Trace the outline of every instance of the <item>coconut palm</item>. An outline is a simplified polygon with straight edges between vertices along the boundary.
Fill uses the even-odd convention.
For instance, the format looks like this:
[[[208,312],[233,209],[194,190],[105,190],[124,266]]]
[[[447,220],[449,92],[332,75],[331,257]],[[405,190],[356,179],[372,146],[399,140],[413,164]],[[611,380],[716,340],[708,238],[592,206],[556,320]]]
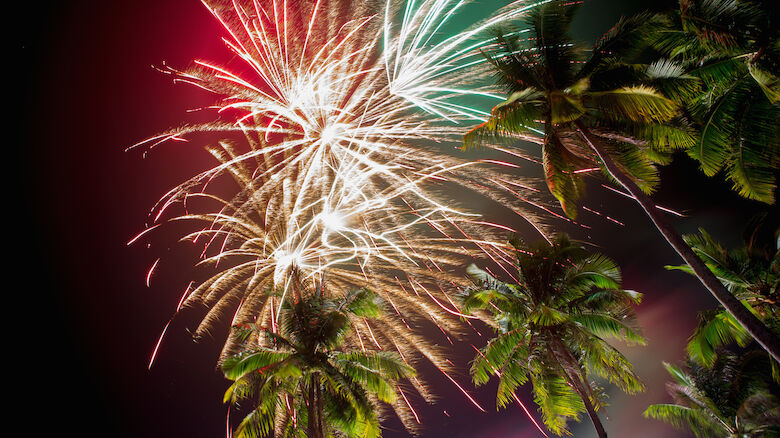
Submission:
[[[511,93],[506,101],[494,108],[488,121],[470,131],[463,140],[466,147],[480,145],[492,140],[527,133],[537,126],[543,130],[542,152],[543,166],[549,189],[570,217],[576,216],[575,202],[584,194],[583,174],[595,166],[623,186],[640,205],[659,231],[711,293],[744,328],[777,360],[780,356],[780,343],[773,333],[724,287],[683,239],[666,221],[648,195],[658,180],[653,161],[664,162],[666,152],[674,148],[689,148],[695,139],[686,128],[675,120],[679,113],[678,104],[663,95],[689,94],[691,82],[678,66],[663,61],[645,67],[620,62],[620,54],[631,49],[634,41],[649,33],[655,18],[647,15],[622,20],[600,40],[586,59],[567,34],[574,9],[562,2],[549,2],[535,9],[528,17],[533,37],[525,43],[516,36],[498,33],[496,45],[486,54],[495,68],[498,81]]]
[[[736,298],[740,300],[777,332],[780,327],[780,315],[778,315],[778,300],[780,300],[780,250],[772,230],[765,226],[765,216],[756,218],[743,235],[744,247],[728,250],[714,240],[712,236],[702,229],[696,234],[683,236],[686,242]],[[743,348],[752,339],[742,326],[726,310],[720,309],[700,313],[700,322],[687,347],[688,354],[692,360],[706,366],[712,366],[717,356],[716,352],[719,347],[735,342]],[[687,265],[666,267],[670,269],[678,269],[691,273],[690,269]]]
[[[699,134],[694,145],[686,149],[687,153],[699,162],[704,173],[711,177],[722,170],[741,196],[773,204],[776,185],[776,173],[780,166],[780,127],[777,122],[780,118],[780,46],[777,17],[772,11],[775,6],[768,1],[728,0],[680,0],[680,9],[670,14],[671,24],[657,33],[654,46],[664,54],[682,63],[688,73],[701,79],[702,89],[688,104],[688,113],[695,122]]]
[[[667,384],[667,389],[675,403],[652,405],[644,412],[644,416],[660,420],[680,429],[688,430],[701,438],[727,438],[772,437],[780,436],[780,405],[776,397],[769,392],[764,381],[765,372],[756,369],[754,365],[756,357],[751,354],[740,358],[733,356],[720,356],[712,369],[693,364],[689,364],[689,372],[664,362],[664,365],[674,380]]]
[[[603,406],[600,390],[590,379],[594,374],[611,382],[627,393],[634,393],[645,389],[625,356],[606,341],[606,337],[643,345],[644,339],[633,324],[633,305],[640,303],[641,295],[636,292],[622,289],[620,271],[613,261],[599,253],[591,255],[580,245],[573,242],[564,234],[559,234],[548,244],[545,240],[529,247],[518,240],[511,241],[516,250],[518,283],[503,283],[472,264],[467,270],[478,286],[464,297],[464,311],[478,313],[496,328],[498,334],[480,352],[473,362],[470,372],[476,385],[485,384],[493,374],[499,378],[497,404],[502,407],[511,402],[516,389],[530,380],[533,386],[533,393],[547,427],[558,436],[568,432],[566,424],[569,419],[577,419],[581,413],[587,412],[600,438],[607,435],[596,411]]]
[[[224,360],[222,369],[226,377],[235,381],[225,394],[225,400],[235,404],[251,403],[253,409],[237,427],[235,437],[250,438],[268,436],[322,438],[330,436],[363,437],[381,437],[378,413],[380,402],[393,403],[399,390],[396,381],[414,375],[414,370],[393,352],[356,349],[344,345],[350,328],[350,318],[355,316],[365,318],[377,317],[380,311],[375,295],[367,289],[353,290],[340,298],[327,298],[319,293],[301,293],[301,299],[293,303],[285,302],[280,311],[277,331],[254,325],[244,327],[245,351]]]

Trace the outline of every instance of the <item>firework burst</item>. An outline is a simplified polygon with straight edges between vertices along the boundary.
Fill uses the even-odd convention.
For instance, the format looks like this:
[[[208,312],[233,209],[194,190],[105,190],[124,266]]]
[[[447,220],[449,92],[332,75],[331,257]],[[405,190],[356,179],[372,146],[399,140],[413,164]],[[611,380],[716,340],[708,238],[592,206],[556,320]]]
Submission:
[[[225,43],[239,61],[230,68],[199,60],[186,71],[166,69],[175,79],[215,93],[220,99],[214,108],[219,115],[216,122],[174,129],[135,145],[147,151],[165,142],[205,131],[237,137],[208,148],[219,163],[169,191],[152,210],[155,225],[169,221],[193,221],[203,225],[183,239],[203,244],[202,264],[214,267],[212,276],[186,292],[177,309],[198,302],[209,308],[195,334],[204,334],[220,316],[232,314],[233,327],[255,323],[274,330],[282,301],[298,295],[300,286],[336,295],[367,286],[381,296],[388,309],[386,317],[370,322],[357,319],[352,342],[364,349],[394,350],[411,363],[425,357],[450,379],[451,364],[434,344],[418,334],[421,324],[434,324],[446,338],[459,333],[461,313],[451,296],[464,280],[456,273],[469,257],[489,258],[500,266],[511,258],[502,241],[511,228],[492,224],[446,195],[464,190],[507,206],[544,235],[545,226],[538,214],[548,208],[532,182],[504,175],[514,164],[498,160],[466,161],[441,150],[460,143],[464,127],[489,115],[484,109],[501,99],[479,83],[486,75],[477,48],[487,43],[479,37],[488,26],[519,16],[534,4],[518,1],[467,30],[446,38],[440,36],[450,20],[467,2],[446,0],[410,1],[405,5],[320,0],[296,2],[255,0],[248,2],[210,2],[205,5],[226,29]],[[216,207],[201,213],[165,214],[173,205],[190,203],[193,198],[208,198]],[[409,429],[420,421],[403,391],[396,411]],[[238,186],[230,196],[220,196],[209,190],[212,180],[228,177]],[[223,356],[235,353],[240,344],[232,330],[223,348]],[[411,383],[427,401],[432,393],[416,378]]]

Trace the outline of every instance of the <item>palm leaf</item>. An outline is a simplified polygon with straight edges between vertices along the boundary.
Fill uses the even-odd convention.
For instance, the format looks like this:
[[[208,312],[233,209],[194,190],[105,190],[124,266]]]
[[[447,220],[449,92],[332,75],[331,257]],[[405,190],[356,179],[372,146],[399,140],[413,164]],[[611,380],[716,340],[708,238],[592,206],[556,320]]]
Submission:
[[[375,318],[382,314],[382,309],[378,302],[378,296],[369,289],[364,288],[354,290],[343,300],[339,307],[341,310],[359,317],[371,318]]]
[[[700,321],[686,348],[691,359],[708,367],[713,365],[717,356],[717,349],[722,346],[730,343],[735,342],[744,347],[751,338],[749,334],[730,313],[723,311],[712,313],[702,313],[700,317]]]
[[[654,404],[647,408],[643,414],[646,417],[660,420],[675,427],[675,428],[692,431],[697,437],[702,438],[717,436],[724,436],[722,430],[713,426],[709,419],[696,410],[687,407],[671,404]]]
[[[701,62],[694,68],[688,70],[689,74],[701,79],[703,84],[709,89],[716,87],[726,88],[736,80],[745,77],[746,70],[744,60],[738,57],[728,56],[720,56],[716,55],[708,58],[705,62]]]
[[[501,334],[489,341],[472,363],[471,369],[471,373],[473,380],[476,385],[481,385],[487,383],[492,375],[499,369],[508,364],[508,360],[519,353],[527,356],[529,352],[527,342],[525,330],[520,329]],[[511,377],[517,379],[521,379],[518,374]]]
[[[583,196],[585,188],[582,178],[579,174],[575,174],[571,164],[572,158],[572,154],[568,152],[557,137],[554,137],[545,142],[542,149],[543,167],[547,184],[550,191],[560,203],[562,208],[569,218],[575,219],[577,215],[576,201]]]
[[[586,259],[577,266],[576,270],[572,270],[567,280],[567,286],[580,290],[587,291],[592,288],[603,289],[618,289],[621,282],[620,270],[615,262],[604,255],[598,254],[594,254]]]
[[[566,426],[567,420],[572,419],[579,421],[579,415],[585,411],[585,405],[578,395],[564,379],[556,374],[545,374],[532,378],[533,386],[534,401],[540,408],[543,421],[549,430],[557,435],[571,435]]]
[[[589,372],[597,375],[615,385],[627,394],[634,394],[645,390],[645,385],[634,371],[630,362],[615,348],[603,340],[595,337],[590,337],[586,339],[582,339],[578,346],[584,356]]]
[[[234,436],[237,438],[260,438],[273,435],[275,429],[276,415],[276,398],[273,397],[262,401],[260,405],[244,417],[236,429]]]
[[[373,393],[382,401],[388,403],[392,403],[396,397],[396,390],[391,381],[384,379],[380,372],[375,369],[369,368],[357,361],[353,360],[347,360],[342,357],[335,357],[335,361],[340,372],[349,377],[349,379],[360,384]]]
[[[579,77],[589,76],[599,69],[612,66],[615,59],[631,60],[635,59],[655,40],[654,36],[667,20],[662,15],[643,12],[630,17],[620,17],[615,25],[597,41],[592,51],[592,55],[578,72]]]
[[[290,353],[270,350],[265,349],[248,353],[243,353],[224,359],[222,366],[222,370],[226,377],[232,380],[235,380],[251,372],[278,367],[290,357]]]
[[[532,126],[537,125],[536,120],[542,119],[542,113],[545,103],[540,92],[533,88],[527,88],[512,94],[504,103],[493,108],[491,115],[487,121],[469,131],[464,137],[464,148],[469,149],[499,140],[504,140],[514,134],[524,132],[531,132]]]
[[[667,97],[679,103],[685,102],[693,99],[695,95],[701,91],[701,84],[700,79],[686,71],[685,67],[681,63],[666,59],[660,59],[644,67],[645,82]]]
[[[627,341],[634,344],[645,345],[646,341],[640,332],[625,324],[622,321],[608,315],[600,314],[579,314],[571,317],[572,321],[582,325],[599,337],[610,337]]]
[[[771,103],[777,103],[780,98],[780,78],[760,68],[756,64],[752,63],[748,65],[750,74],[755,81],[759,86]]]
[[[731,116],[736,122],[726,167],[726,175],[734,184],[734,190],[744,197],[770,204],[774,203],[774,193],[776,186],[776,175],[780,160],[780,130],[776,121],[780,118],[780,107],[765,100],[747,96],[742,96],[744,100],[735,103],[728,108],[735,111]],[[740,95],[754,96],[758,93],[754,84],[746,84],[745,88],[740,91]]]
[[[676,103],[665,97],[655,89],[645,86],[630,86],[614,90],[589,93],[588,107],[596,109],[608,118],[619,120],[626,119],[637,122],[662,122],[670,120],[677,115],[678,107]]]
[[[578,119],[585,114],[585,107],[578,97],[566,92],[557,91],[553,91],[549,93],[547,101],[551,116],[551,123],[556,124],[560,124],[573,121]]]
[[[522,354],[518,348],[508,359],[501,368],[498,387],[497,386],[496,399],[497,407],[505,407],[513,402],[515,398],[515,391],[528,381],[528,369],[522,366],[523,360],[519,360],[515,357]]]
[[[577,60],[577,54],[572,40],[568,33],[572,18],[577,9],[576,4],[553,1],[532,9],[527,16],[527,22],[536,38],[536,43],[544,70],[548,73],[545,79],[550,82],[547,85],[551,88],[564,88],[573,82],[574,74],[572,67]]]
[[[527,317],[530,322],[539,326],[551,326],[560,324],[570,319],[568,314],[559,310],[547,306],[543,304],[539,304]]]
[[[466,272],[475,284],[480,286],[493,287],[501,283],[486,271],[481,269],[475,264],[471,263],[466,269]]]

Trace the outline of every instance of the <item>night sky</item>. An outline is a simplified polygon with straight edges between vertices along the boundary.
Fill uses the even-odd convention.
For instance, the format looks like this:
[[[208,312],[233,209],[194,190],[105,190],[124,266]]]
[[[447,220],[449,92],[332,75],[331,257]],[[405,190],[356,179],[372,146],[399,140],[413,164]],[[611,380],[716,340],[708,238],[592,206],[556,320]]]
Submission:
[[[195,58],[225,59],[219,27],[198,0],[78,1],[59,2],[37,2],[7,18],[13,22],[11,80],[6,83],[13,94],[9,106],[22,114],[21,127],[13,117],[7,127],[12,139],[5,146],[11,153],[6,217],[15,260],[10,269],[12,304],[5,308],[20,320],[6,326],[6,336],[13,339],[13,351],[6,356],[16,372],[6,375],[23,399],[18,402],[25,428],[35,437],[73,432],[82,437],[224,437],[226,405],[220,403],[227,383],[215,368],[221,334],[194,344],[186,328],[193,328],[199,314],[195,310],[176,317],[163,344],[157,364],[149,371],[146,366],[160,332],[173,313],[196,255],[182,247],[125,246],[128,240],[143,229],[148,211],[162,194],[210,162],[198,145],[169,145],[143,160],[140,154],[123,152],[128,145],[192,119],[184,110],[211,102],[211,98],[192,87],[173,85],[168,77],[150,67],[163,63],[185,68]],[[605,425],[611,436],[644,438],[686,436],[639,415],[648,404],[666,401],[662,361],[678,362],[696,321],[696,312],[715,303],[699,283],[684,273],[664,271],[663,265],[681,263],[633,202],[599,188],[599,181],[592,181],[587,204],[625,222],[624,228],[592,216],[583,218],[591,232],[566,228],[577,239],[589,241],[621,264],[626,287],[646,294],[638,312],[649,346],[624,349],[649,389],[633,398],[612,390]],[[703,177],[692,162],[682,156],[662,172],[662,184],[654,199],[660,204],[686,213],[686,218],[668,217],[681,232],[693,232],[701,225],[727,245],[737,245],[744,222],[764,206],[737,198],[723,181]],[[431,379],[443,398],[437,405],[420,407],[425,429],[422,437],[540,437],[516,405],[496,413],[493,384],[476,390],[468,382],[465,365],[473,357],[468,343],[481,344],[476,338],[453,348],[452,361],[464,367],[460,378],[489,413],[481,413],[444,379]],[[622,14],[648,7],[660,8],[670,2],[589,0],[581,10],[573,30],[581,41],[594,40]],[[157,257],[164,257],[150,288],[144,284],[147,270]],[[595,436],[587,419],[574,430],[577,437]],[[390,421],[386,437],[405,436],[399,423]]]

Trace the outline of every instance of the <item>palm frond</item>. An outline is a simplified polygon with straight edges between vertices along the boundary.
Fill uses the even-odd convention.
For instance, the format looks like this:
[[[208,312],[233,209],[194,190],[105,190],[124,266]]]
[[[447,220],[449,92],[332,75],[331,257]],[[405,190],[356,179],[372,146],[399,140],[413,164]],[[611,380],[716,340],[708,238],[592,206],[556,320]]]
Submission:
[[[590,373],[597,375],[609,382],[617,386],[619,389],[628,394],[635,394],[646,389],[644,384],[637,374],[633,370],[631,363],[616,349],[601,339],[596,338],[592,338],[581,344],[581,350],[585,355],[586,363]]]
[[[364,288],[351,291],[339,305],[341,310],[359,317],[372,318],[378,317],[382,312],[378,296],[369,289]]]
[[[256,408],[244,417],[236,429],[234,435],[237,438],[262,438],[272,436],[275,430],[276,410],[276,397],[269,399],[271,403],[264,401]]]
[[[600,337],[611,337],[617,339],[624,340],[630,343],[641,345],[645,345],[646,341],[640,332],[631,327],[620,320],[611,316],[602,314],[589,314],[585,313],[571,316],[572,321],[582,325],[594,334]]]
[[[724,436],[719,428],[713,426],[709,419],[696,410],[687,407],[671,404],[654,404],[647,408],[643,414],[645,417],[660,420],[676,428],[684,430],[690,430],[699,438],[718,436]]]
[[[741,94],[737,84],[733,84],[730,88],[720,95],[713,104],[709,105],[701,127],[699,140],[697,146],[687,151],[690,156],[700,162],[702,171],[708,176],[712,176],[722,168],[728,157],[736,121],[734,117],[734,109],[739,103]]]
[[[534,401],[540,408],[542,415],[543,422],[549,430],[557,435],[572,435],[566,426],[569,418],[579,422],[580,414],[586,411],[584,403],[578,395],[564,379],[556,374],[544,374],[532,377]]]
[[[569,92],[556,91],[552,91],[547,98],[547,104],[549,105],[550,117],[550,122],[554,124],[562,124],[576,120],[583,116],[586,110],[582,102],[578,97]]]
[[[593,48],[591,57],[585,63],[578,73],[579,78],[589,76],[603,67],[611,68],[615,59],[627,60],[632,63],[644,51],[652,45],[655,40],[658,29],[663,28],[667,21],[663,15],[643,12],[629,17],[620,17],[617,23],[598,40]]]
[[[538,60],[538,52],[523,47],[519,40],[519,34],[503,27],[496,27],[491,29],[497,44],[486,50],[481,50],[484,57],[494,66],[496,82],[512,92],[516,92],[526,88],[543,88],[543,84],[538,74],[538,70],[535,66]]]
[[[333,358],[340,364],[348,364],[351,366],[359,366],[375,373],[382,378],[391,381],[412,377],[416,375],[415,369],[405,363],[397,353],[386,351],[368,351],[364,352],[352,351],[354,352],[340,353],[336,354]]]
[[[572,167],[571,162],[574,161],[572,154],[568,152],[557,137],[554,137],[545,142],[542,149],[543,167],[547,184],[550,191],[560,203],[562,208],[569,218],[575,219],[577,215],[577,210],[576,201],[583,196],[585,188],[581,175],[574,173],[576,169]]]
[[[626,119],[637,122],[662,122],[670,120],[678,114],[678,104],[664,96],[653,88],[640,85],[625,87],[613,90],[589,93],[587,106],[598,111],[609,119],[621,120]]]
[[[570,319],[568,314],[559,310],[550,307],[540,303],[527,317],[530,322],[539,326],[551,326],[560,324]]]
[[[730,152],[725,169],[727,178],[734,182],[734,190],[744,197],[770,204],[774,203],[777,171],[780,167],[780,128],[776,122],[780,117],[780,107],[765,100],[749,98],[727,108],[737,111],[731,114],[736,123],[731,143]],[[753,95],[758,94],[754,84],[748,84],[744,91]]]
[[[712,366],[717,358],[717,351],[719,347],[734,342],[741,346],[747,345],[747,342],[752,339],[749,334],[730,313],[723,311],[717,312],[703,312],[700,316],[700,321],[686,348],[688,354],[691,359],[705,366]]]
[[[766,96],[770,103],[777,103],[780,98],[780,78],[767,71],[764,70],[754,63],[750,63],[748,67],[750,74]]]
[[[685,66],[672,60],[664,59],[660,59],[644,67],[644,72],[646,84],[656,89],[663,95],[678,103],[682,103],[692,100],[701,90],[701,82],[699,78],[686,71]]]
[[[578,290],[587,291],[592,288],[603,289],[617,289],[622,281],[620,271],[616,263],[609,258],[601,254],[593,254],[577,265],[576,269],[571,270],[567,280],[567,286]]]
[[[339,371],[353,381],[358,383],[365,388],[375,394],[378,399],[387,403],[392,403],[396,397],[396,390],[392,382],[388,380],[376,369],[368,367],[353,357],[351,361],[342,356],[338,356],[333,359]]]
[[[644,193],[652,193],[659,183],[658,169],[648,153],[637,147],[620,142],[605,142],[606,149],[609,151],[611,157],[622,173],[626,175],[632,179]],[[606,169],[602,166],[602,173],[616,184],[618,183]]]
[[[578,59],[578,53],[574,48],[574,43],[569,34],[569,30],[572,18],[577,9],[576,4],[557,1],[552,1],[541,5],[532,9],[527,16],[527,22],[535,36],[541,62],[547,74],[545,78],[548,88],[558,88],[562,89],[574,82],[575,73],[572,67]]]
[[[508,363],[509,358],[518,354],[527,356],[529,352],[527,344],[527,335],[525,329],[519,329],[504,333],[500,333],[485,346],[474,360],[471,367],[471,373],[475,384],[480,385],[487,383],[491,375],[495,374],[497,370]],[[520,379],[519,375],[515,375],[511,378]]]
[[[696,142],[696,135],[695,131],[685,119],[676,118],[667,123],[651,123],[643,124],[626,129],[627,133],[632,134],[637,138],[647,140],[649,148],[645,153],[666,152],[677,150],[684,150],[695,146]]]
[[[226,377],[232,380],[236,380],[250,372],[258,371],[261,372],[265,369],[269,369],[281,366],[282,363],[292,355],[287,352],[275,351],[267,349],[261,349],[261,350],[239,354],[225,359],[222,365],[222,370]]]
[[[531,128],[539,124],[535,121],[542,118],[542,113],[545,103],[540,92],[533,88],[527,88],[512,94],[504,103],[493,108],[491,115],[487,121],[467,132],[464,137],[464,149],[469,149],[483,145],[490,142],[503,141],[515,134],[525,132],[532,133]]]
[[[496,394],[496,403],[497,407],[505,407],[513,402],[515,398],[515,391],[529,381],[527,368],[522,366],[522,360],[518,360],[517,356],[522,354],[516,350],[514,355],[510,356],[508,361],[503,364],[500,371],[499,382]]]

